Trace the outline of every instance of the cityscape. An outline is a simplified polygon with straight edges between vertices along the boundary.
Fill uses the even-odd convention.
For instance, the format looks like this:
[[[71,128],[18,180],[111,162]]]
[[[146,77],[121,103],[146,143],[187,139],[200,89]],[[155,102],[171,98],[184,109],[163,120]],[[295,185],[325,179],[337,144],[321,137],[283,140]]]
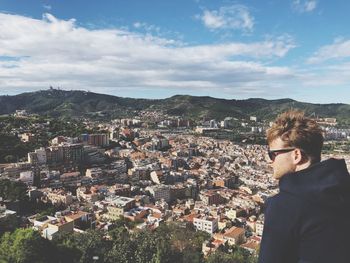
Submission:
[[[278,192],[278,182],[271,176],[272,170],[269,166],[266,142],[258,143],[271,123],[253,116],[246,119],[227,117],[221,120],[191,120],[150,111],[140,111],[133,118],[115,119],[110,121],[82,120],[63,123],[51,118],[29,113],[25,110],[16,110],[14,114],[3,115],[0,120],[0,127],[9,136],[17,139],[17,143],[2,141],[0,173],[0,192],[1,196],[0,225],[1,234],[18,229],[31,229],[50,242],[64,239],[65,235],[84,235],[93,231],[101,234],[101,240],[108,238],[119,228],[132,235],[143,232],[156,233],[166,225],[196,233],[202,233],[201,242],[194,250],[200,256],[199,263],[206,259],[210,262],[216,262],[214,255],[241,255],[243,262],[255,262],[264,226],[264,204],[267,198]],[[318,118],[317,122],[323,127],[325,140],[324,158],[333,157],[344,158],[349,168],[350,158],[345,147],[350,136],[350,129],[338,128],[337,118]],[[20,149],[20,144],[32,147],[24,156],[6,154],[10,147]],[[95,253],[95,262],[110,262],[95,248],[91,248],[91,253]],[[243,137],[234,138],[226,135],[238,130]],[[152,260],[155,254],[145,255],[145,262]],[[92,257],[83,262],[94,262]]]
[[[348,258],[350,163],[350,62],[349,1],[301,0],[214,0],[127,0],[86,1],[82,0],[0,0],[0,263],[239,263],[350,262]]]

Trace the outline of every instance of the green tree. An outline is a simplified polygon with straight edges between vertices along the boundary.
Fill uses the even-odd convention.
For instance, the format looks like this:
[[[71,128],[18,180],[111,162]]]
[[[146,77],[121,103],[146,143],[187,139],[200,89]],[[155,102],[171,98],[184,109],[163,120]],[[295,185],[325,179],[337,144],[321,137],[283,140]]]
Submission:
[[[12,155],[6,155],[4,158],[5,162],[10,163],[15,162],[16,161],[16,157]]]
[[[214,253],[209,255],[210,256],[206,259],[206,263],[245,263],[242,258],[239,257],[232,253],[227,253],[220,251],[218,251]]]
[[[131,238],[128,232],[124,226],[119,226],[121,227],[116,228],[109,232],[110,237],[112,242],[112,247],[108,253],[106,257],[106,262],[114,263],[115,262],[131,263],[135,262],[134,256],[134,252],[137,245],[138,240],[131,240]]]
[[[157,263],[162,263],[173,262],[172,251],[170,243],[170,233],[165,233],[161,231],[157,231],[158,229],[154,232],[147,231],[143,231],[136,233],[133,237],[138,243],[135,250],[135,262],[142,263],[150,262]]]
[[[258,259],[254,256],[250,255],[250,253],[246,250],[237,246],[223,246],[218,249],[215,253],[210,254],[208,258],[206,259],[206,263],[217,263],[221,262],[226,263],[255,263]]]
[[[12,181],[8,179],[0,179],[0,195],[3,199],[7,199],[11,201],[15,201],[19,200],[20,201],[24,201],[28,200],[27,191],[27,187],[24,183]]]
[[[53,242],[57,250],[57,258],[58,262],[67,263],[76,263],[80,260],[82,253],[77,246],[77,245],[71,233],[67,233],[63,232],[54,238]]]
[[[18,226],[19,225],[19,221],[17,217],[15,216],[10,216],[5,219],[0,220],[0,237],[6,232],[14,231]]]
[[[49,262],[57,262],[55,255],[55,249],[53,245],[47,240],[41,237],[39,233],[31,229],[18,229],[12,233],[6,233],[2,236],[0,244],[0,262],[2,261],[7,262],[26,263],[36,262],[40,263]]]
[[[102,233],[94,230],[90,230],[86,232],[81,234],[66,234],[58,236],[54,241],[56,245],[62,253],[59,258],[60,262],[64,262],[67,260],[67,256],[74,254],[75,256],[70,262],[92,263],[94,262],[93,257],[98,255],[99,259],[98,263],[99,262],[105,262],[105,257],[111,247],[111,242],[104,239]]]
[[[202,247],[202,243],[206,240],[210,238],[210,235],[204,232],[200,231],[195,231],[192,226],[184,225],[180,225],[176,223],[162,224],[156,231],[157,234],[168,238],[170,243],[169,254],[167,255],[171,258],[170,262],[199,262],[203,262],[203,256],[201,251]]]

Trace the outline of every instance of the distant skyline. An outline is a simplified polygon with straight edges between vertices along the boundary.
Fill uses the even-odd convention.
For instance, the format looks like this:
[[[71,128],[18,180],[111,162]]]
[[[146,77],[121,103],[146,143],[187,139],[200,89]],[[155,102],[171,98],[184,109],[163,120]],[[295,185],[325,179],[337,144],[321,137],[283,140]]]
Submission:
[[[179,94],[232,99],[263,98],[267,99],[290,98],[300,101],[316,103],[350,103],[350,30],[349,1],[303,0],[247,0],[243,1],[181,0],[172,1],[164,0],[107,0],[103,1],[63,0],[56,1],[42,0],[0,0],[0,95],[11,95],[53,87],[68,90],[84,90],[124,97],[143,98],[164,98]]]

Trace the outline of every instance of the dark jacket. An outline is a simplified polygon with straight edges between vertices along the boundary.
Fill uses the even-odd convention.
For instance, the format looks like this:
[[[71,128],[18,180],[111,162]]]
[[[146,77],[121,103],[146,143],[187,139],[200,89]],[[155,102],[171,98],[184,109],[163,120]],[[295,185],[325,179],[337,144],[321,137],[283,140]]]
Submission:
[[[350,263],[350,177],[344,160],[330,159],[311,166],[304,170],[284,175],[279,181],[280,193],[268,199],[265,214],[265,222],[258,263]]]

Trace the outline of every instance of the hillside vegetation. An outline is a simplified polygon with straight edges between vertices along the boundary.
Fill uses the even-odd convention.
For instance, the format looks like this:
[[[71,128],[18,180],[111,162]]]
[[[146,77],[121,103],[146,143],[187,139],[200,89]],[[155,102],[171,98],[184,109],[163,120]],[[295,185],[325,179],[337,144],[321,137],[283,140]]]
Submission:
[[[55,89],[51,89],[11,96],[0,96],[0,114],[10,114],[21,108],[28,111],[27,112],[56,117],[87,117],[112,118],[133,116],[138,112],[142,110],[151,111],[158,111],[170,115],[194,119],[210,118],[221,119],[228,117],[244,118],[253,115],[266,120],[272,119],[279,113],[292,108],[304,110],[307,114],[322,117],[334,117],[344,123],[350,123],[350,105],[346,104],[316,104],[300,102],[290,99],[269,100],[256,98],[244,100],[226,99],[221,99],[204,96],[175,95],[169,98],[157,100],[126,98],[83,91],[70,91]]]

